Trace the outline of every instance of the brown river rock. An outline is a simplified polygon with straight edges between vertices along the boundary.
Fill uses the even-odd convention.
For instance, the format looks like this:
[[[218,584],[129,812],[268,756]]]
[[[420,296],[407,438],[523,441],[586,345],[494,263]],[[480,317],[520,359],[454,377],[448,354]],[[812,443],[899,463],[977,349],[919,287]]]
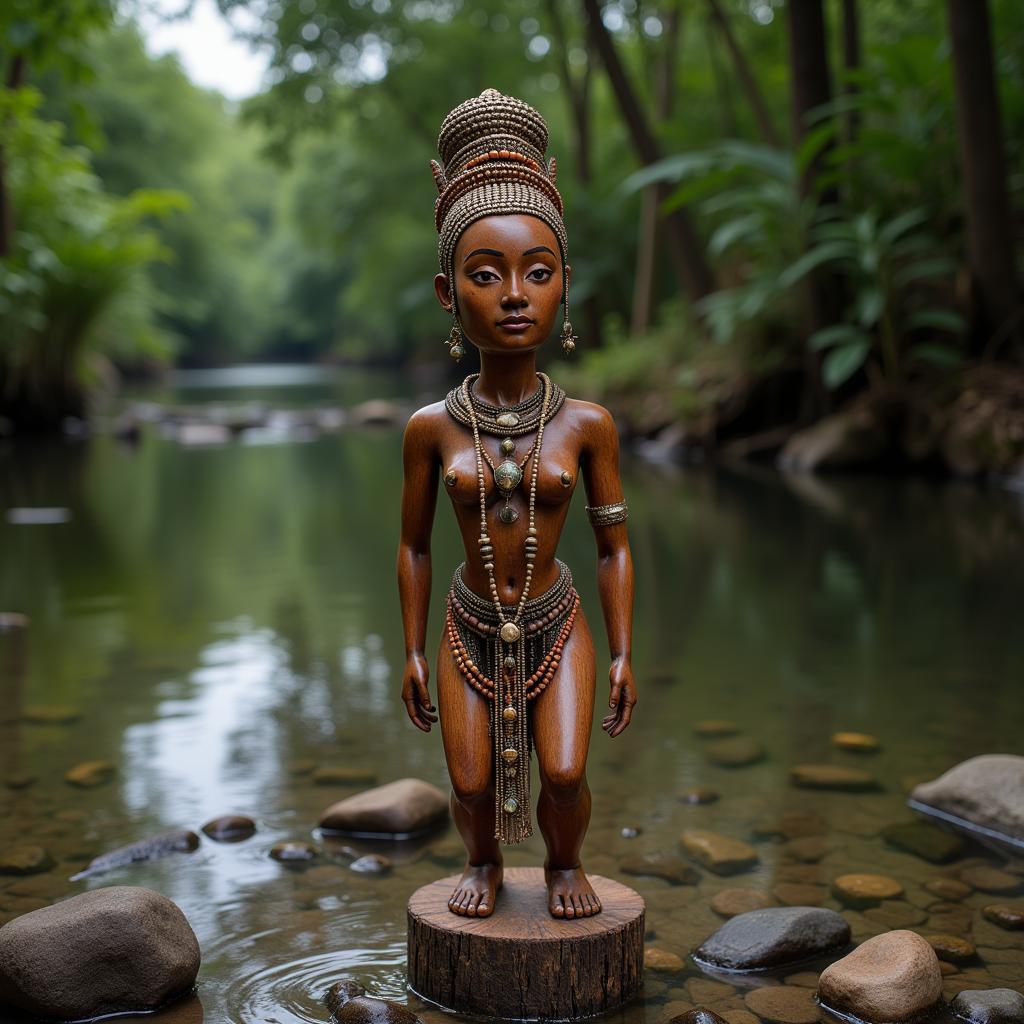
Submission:
[[[1001,895],[1014,893],[1024,887],[1024,880],[1018,876],[1001,869],[986,865],[976,865],[962,869],[959,873],[960,879],[965,883],[982,892]]]
[[[832,742],[837,748],[847,751],[858,753],[871,753],[876,752],[880,749],[881,745],[877,738],[868,734],[856,732],[835,732],[832,737]]]
[[[54,860],[46,850],[40,846],[32,844],[25,844],[3,849],[0,853],[0,875],[30,875],[45,872],[54,866]]]
[[[705,755],[709,761],[717,766],[735,768],[748,766],[756,763],[764,759],[765,753],[764,747],[757,741],[747,737],[738,736],[715,740],[705,747]]]
[[[700,873],[690,864],[677,854],[661,851],[627,854],[619,862],[619,869],[622,873],[635,876],[659,877],[673,885],[696,885],[701,877]]]
[[[858,908],[875,906],[883,900],[895,899],[903,894],[903,886],[896,880],[884,875],[852,873],[836,877],[832,883],[832,893],[846,905]]]
[[[682,834],[680,841],[684,851],[688,856],[715,873],[726,875],[741,872],[749,869],[758,862],[759,856],[753,848],[743,841],[706,830],[690,829]]]
[[[819,978],[818,996],[825,1006],[867,1021],[880,1022],[901,1022],[910,1020],[935,1006],[942,997],[942,975],[935,952],[925,939],[913,932],[898,929],[867,940],[845,957],[826,968]]]
[[[814,993],[810,989],[793,986],[758,987],[746,993],[743,998],[746,1006],[763,1020],[783,1024],[814,1024],[819,1018],[821,1011],[814,999]]]
[[[955,964],[960,964],[968,962],[976,957],[976,948],[969,940],[955,935],[940,935],[926,936],[928,942],[933,948],[940,959]]]
[[[104,760],[95,760],[77,764],[66,772],[64,777],[66,782],[80,788],[94,788],[111,780],[114,776],[116,769],[112,763]]]
[[[206,822],[202,827],[202,832],[215,841],[225,843],[234,843],[242,841],[252,836],[256,830],[256,825],[252,818],[241,815],[224,815]]]
[[[774,906],[776,902],[771,895],[753,889],[733,888],[728,888],[720,891],[712,897],[710,904],[712,910],[723,917],[729,918],[750,911]]]
[[[878,781],[869,773],[863,770],[824,763],[807,763],[794,766],[790,773],[790,780],[794,786],[805,788],[857,792],[879,789]]]
[[[365,791],[331,805],[321,815],[319,825],[326,831],[352,834],[387,835],[393,838],[406,838],[433,828],[444,822],[448,814],[448,796],[434,786],[415,778],[406,778]]]
[[[0,999],[42,1018],[64,1020],[91,1018],[99,1015],[152,1010],[193,987],[200,963],[199,944],[185,916],[171,900],[147,889],[121,886],[93,890],[19,917],[0,928]]]
[[[731,721],[722,719],[710,719],[697,722],[694,727],[694,733],[698,736],[706,738],[731,736],[736,734],[739,730],[737,725]]]
[[[1011,931],[1024,930],[1024,904],[1017,905],[999,904],[991,904],[982,908],[982,914],[985,919],[1003,929]]]
[[[930,893],[945,901],[961,901],[973,892],[971,887],[960,880],[941,877],[929,881],[924,884],[924,888]]]

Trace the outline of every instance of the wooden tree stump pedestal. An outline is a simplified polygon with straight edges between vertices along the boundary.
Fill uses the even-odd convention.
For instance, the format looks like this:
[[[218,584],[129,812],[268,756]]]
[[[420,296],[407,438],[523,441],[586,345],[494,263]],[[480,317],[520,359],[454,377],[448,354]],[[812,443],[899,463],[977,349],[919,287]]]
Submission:
[[[642,984],[645,904],[633,889],[599,875],[588,876],[602,903],[602,911],[593,917],[569,920],[554,919],[549,912],[542,868],[506,868],[493,914],[485,918],[460,917],[446,907],[460,876],[453,875],[417,889],[408,902],[408,980],[413,993],[446,1009],[462,1013],[509,1019],[570,1020],[592,1016],[617,1008],[636,995]]]

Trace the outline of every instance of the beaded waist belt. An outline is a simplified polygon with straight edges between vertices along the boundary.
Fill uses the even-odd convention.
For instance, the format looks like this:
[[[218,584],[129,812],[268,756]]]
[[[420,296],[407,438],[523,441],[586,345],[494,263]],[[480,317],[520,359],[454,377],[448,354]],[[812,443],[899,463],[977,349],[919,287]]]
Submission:
[[[494,746],[496,804],[495,813],[495,837],[505,843],[518,843],[533,835],[530,807],[530,736],[526,706],[547,688],[557,671],[564,646],[570,634],[580,602],[568,567],[558,560],[559,576],[554,585],[544,594],[527,601],[522,610],[520,636],[511,644],[500,638],[500,625],[494,605],[470,590],[462,580],[463,564],[455,572],[447,601],[446,631],[450,650],[458,668],[468,683],[491,702],[490,733]],[[516,606],[505,609],[511,618]]]

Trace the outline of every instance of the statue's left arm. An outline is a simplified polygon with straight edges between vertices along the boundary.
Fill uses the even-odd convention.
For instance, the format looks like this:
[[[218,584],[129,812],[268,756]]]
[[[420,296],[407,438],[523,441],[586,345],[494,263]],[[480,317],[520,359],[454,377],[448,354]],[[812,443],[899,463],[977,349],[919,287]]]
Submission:
[[[612,737],[619,735],[629,724],[637,695],[631,664],[632,622],[634,587],[633,567],[626,525],[627,510],[619,474],[619,444],[617,431],[610,413],[598,406],[585,406],[584,442],[581,453],[581,465],[587,500],[587,513],[595,534],[598,558],[598,588],[609,644],[611,660],[610,673],[609,714],[603,719],[602,728]]]

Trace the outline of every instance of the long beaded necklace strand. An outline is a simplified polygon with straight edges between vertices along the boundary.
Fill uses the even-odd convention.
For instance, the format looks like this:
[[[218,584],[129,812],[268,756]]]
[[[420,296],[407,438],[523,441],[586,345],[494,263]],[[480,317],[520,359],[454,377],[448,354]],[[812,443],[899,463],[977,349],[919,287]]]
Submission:
[[[533,835],[530,815],[526,691],[526,642],[520,621],[530,591],[538,542],[535,515],[536,493],[544,431],[551,389],[549,378],[541,374],[544,391],[535,445],[528,504],[528,528],[524,542],[526,566],[522,592],[511,619],[505,617],[494,573],[494,549],[488,533],[483,448],[475,409],[469,393],[469,377],[463,382],[462,391],[472,427],[480,504],[480,533],[478,543],[498,621],[498,633],[495,639],[495,664],[502,666],[498,691],[492,705],[492,734],[494,738],[496,802],[495,837],[507,843],[517,843]],[[520,763],[526,770],[518,771]]]

